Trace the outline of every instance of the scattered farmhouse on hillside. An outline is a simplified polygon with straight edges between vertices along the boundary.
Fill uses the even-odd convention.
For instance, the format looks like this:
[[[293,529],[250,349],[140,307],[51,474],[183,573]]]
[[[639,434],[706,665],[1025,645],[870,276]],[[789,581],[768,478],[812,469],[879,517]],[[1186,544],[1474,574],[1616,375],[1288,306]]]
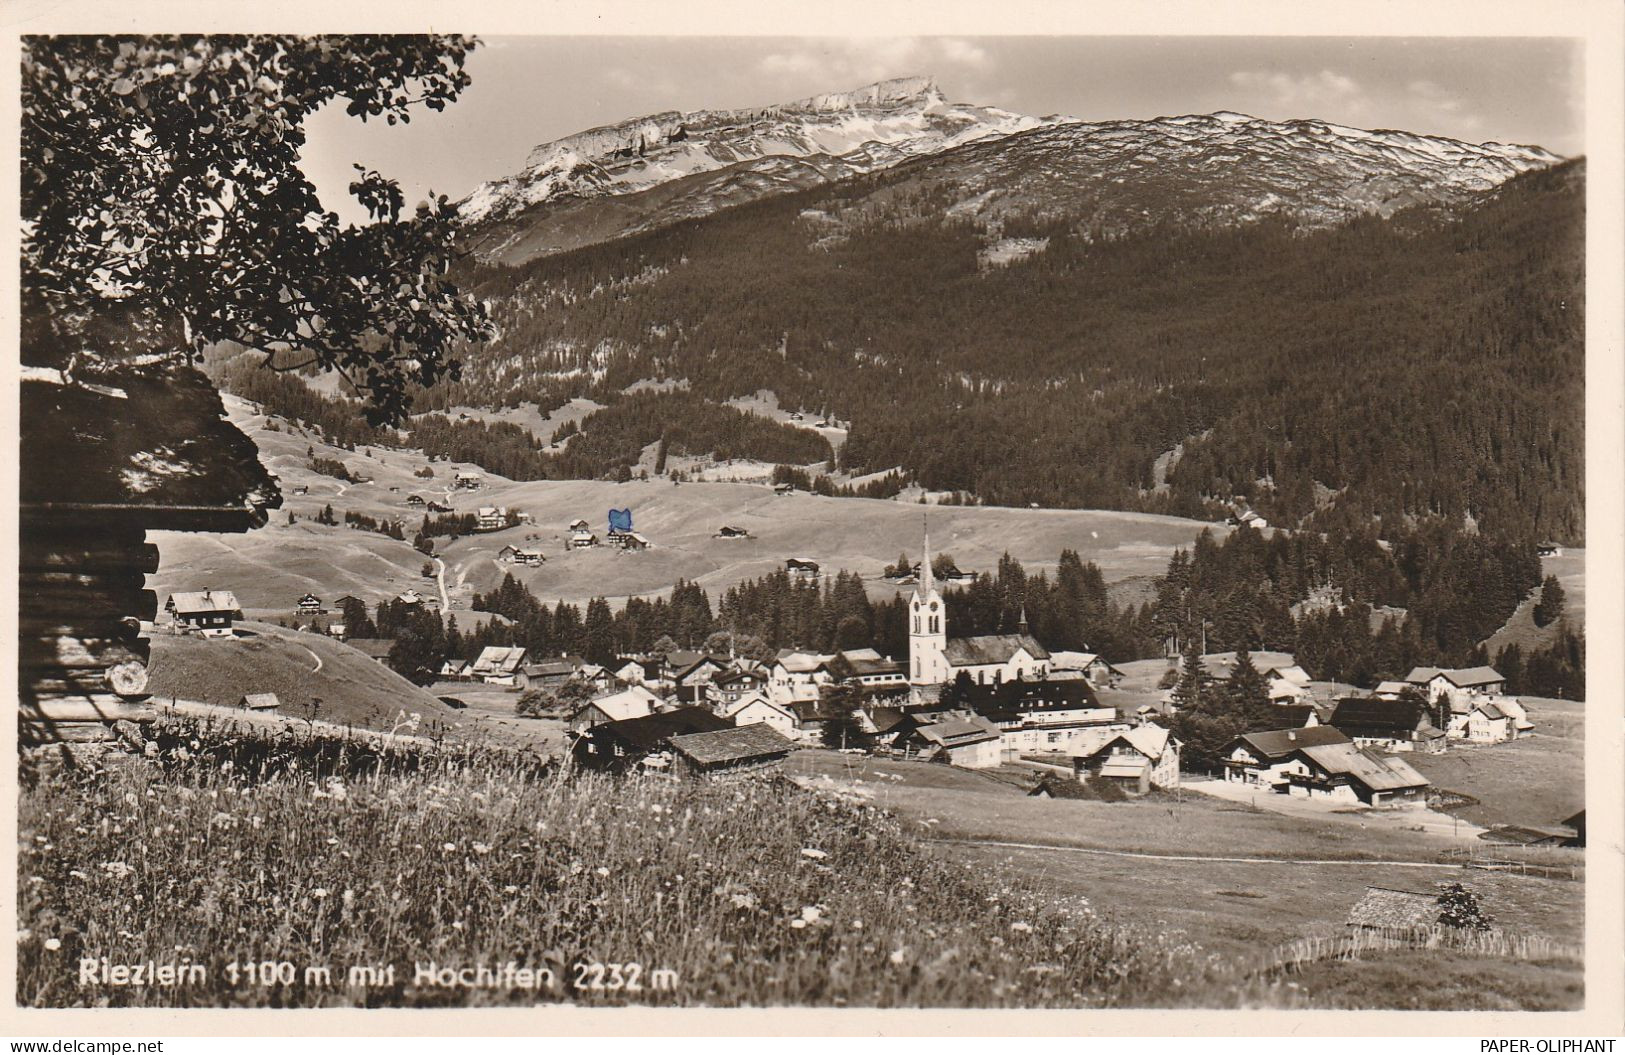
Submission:
[[[239,701],[239,707],[250,710],[263,711],[269,711],[276,710],[280,704],[277,696],[273,693],[250,693],[241,697]]]
[[[752,537],[748,530],[734,526],[724,525],[715,533],[714,538],[723,539],[748,539]]]
[[[599,537],[585,528],[572,532],[568,542],[569,549],[588,549],[599,545]]]
[[[454,486],[459,489],[476,490],[482,486],[483,478],[480,473],[464,470],[454,473]]]
[[[300,598],[297,603],[297,614],[306,616],[322,614],[324,610],[321,599],[312,593],[307,593]]]
[[[817,562],[810,559],[799,557],[786,558],[785,565],[786,570],[792,579],[800,581],[816,581],[820,573],[820,566]]]
[[[239,605],[232,591],[216,591],[206,588],[202,591],[173,593],[164,607],[177,627],[195,631],[207,637],[228,637],[233,635],[233,621],[243,616]]]

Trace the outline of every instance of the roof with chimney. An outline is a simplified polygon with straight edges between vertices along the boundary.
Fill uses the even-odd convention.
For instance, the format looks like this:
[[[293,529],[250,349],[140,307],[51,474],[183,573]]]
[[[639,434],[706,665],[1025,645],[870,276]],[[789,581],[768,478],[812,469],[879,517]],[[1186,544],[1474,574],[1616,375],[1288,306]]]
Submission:
[[[1359,749],[1352,744],[1334,744],[1304,747],[1299,753],[1330,776],[1347,776],[1374,791],[1383,791],[1427,786],[1430,782],[1406,762],[1392,756],[1383,756]]]
[[[1256,731],[1243,734],[1237,739],[1248,747],[1251,753],[1265,761],[1278,761],[1286,758],[1301,748],[1336,744],[1347,744],[1351,742],[1348,736],[1338,729],[1328,725],[1320,725],[1313,727]]]
[[[1491,667],[1485,666],[1457,669],[1425,667],[1420,666],[1413,669],[1407,676],[1407,682],[1413,685],[1423,685],[1431,681],[1436,677],[1442,676],[1452,684],[1461,688],[1476,687],[1504,682],[1506,678]]]
[[[179,592],[171,594],[166,607],[170,608],[179,616],[213,613],[240,613],[240,606],[233,592],[224,590],[217,591],[206,589],[202,591],[188,592]]]

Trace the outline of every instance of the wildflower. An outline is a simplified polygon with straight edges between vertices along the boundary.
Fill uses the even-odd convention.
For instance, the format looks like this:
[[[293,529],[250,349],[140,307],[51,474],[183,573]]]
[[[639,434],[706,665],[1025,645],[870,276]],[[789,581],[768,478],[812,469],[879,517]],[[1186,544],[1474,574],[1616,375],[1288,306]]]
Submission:
[[[804,929],[807,925],[807,920],[798,917],[791,920],[789,925],[795,929]]]
[[[861,919],[852,920],[852,929],[859,930],[863,929],[863,923]]]
[[[889,955],[889,961],[894,965],[900,965],[904,963],[907,958],[908,953],[906,949],[900,947],[892,951]]]
[[[801,912],[801,918],[807,923],[815,923],[819,922],[822,916],[822,909],[818,906],[804,906]]]
[[[491,845],[475,841],[472,845],[473,850],[480,855],[488,854],[493,849]]]
[[[607,867],[601,866],[594,870],[596,875],[602,878],[608,877],[610,875],[610,871]]]
[[[88,875],[82,871],[76,870],[69,870],[69,876],[83,880],[88,880]]]
[[[814,848],[803,848],[801,851],[802,856],[814,860],[821,860],[828,857],[827,852]]]
[[[45,949],[49,951],[56,951],[60,949],[62,944],[59,938],[52,937],[45,940],[43,944]]]
[[[1011,931],[1019,933],[1030,933],[1033,929],[1031,925],[1023,921],[1017,921],[1011,924]]]
[[[458,848],[454,842],[447,842],[443,844],[442,848],[444,852],[453,852]]]
[[[518,886],[510,884],[503,887],[503,892],[506,894],[516,894],[519,890]]]
[[[329,891],[326,888],[318,887],[311,892],[313,897],[319,900],[324,899],[329,895]]]

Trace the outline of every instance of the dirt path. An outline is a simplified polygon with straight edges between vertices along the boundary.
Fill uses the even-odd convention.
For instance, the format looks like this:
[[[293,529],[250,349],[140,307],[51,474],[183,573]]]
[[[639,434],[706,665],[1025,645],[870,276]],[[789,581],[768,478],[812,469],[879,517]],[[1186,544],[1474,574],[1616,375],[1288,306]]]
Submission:
[[[1231,857],[1165,854],[1134,851],[1121,851],[1056,845],[974,839],[941,838],[930,840],[935,843],[1039,850],[1138,859],[1225,863],[1300,865],[1335,865],[1403,867],[1421,869],[1436,869],[1454,867],[1446,863],[1377,859],[1301,859],[1254,857]]]
[[[445,581],[446,568],[443,560],[435,556],[436,572],[436,579],[440,595],[442,611],[449,612],[451,608],[450,600]]]

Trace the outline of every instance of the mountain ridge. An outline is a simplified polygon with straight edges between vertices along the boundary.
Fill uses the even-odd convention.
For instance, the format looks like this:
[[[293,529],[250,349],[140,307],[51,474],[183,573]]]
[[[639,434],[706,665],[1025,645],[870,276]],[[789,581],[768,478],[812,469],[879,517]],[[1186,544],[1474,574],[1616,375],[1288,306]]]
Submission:
[[[1151,219],[1201,224],[1247,222],[1271,214],[1322,227],[1365,212],[1386,216],[1412,205],[1456,205],[1521,173],[1557,164],[1565,159],[1539,146],[1461,140],[1394,129],[1363,129],[1313,118],[1276,121],[1227,110],[1167,117],[1090,121],[1059,115],[1031,117],[996,108],[947,102],[932,77],[899,78],[766,107],[729,110],[669,111],[590,129],[533,148],[522,172],[483,184],[461,202],[460,213],[474,251],[484,260],[511,264],[703,216],[745,202],[903,167],[957,190],[965,214],[994,223],[1010,213],[1069,211],[1114,233]]]

